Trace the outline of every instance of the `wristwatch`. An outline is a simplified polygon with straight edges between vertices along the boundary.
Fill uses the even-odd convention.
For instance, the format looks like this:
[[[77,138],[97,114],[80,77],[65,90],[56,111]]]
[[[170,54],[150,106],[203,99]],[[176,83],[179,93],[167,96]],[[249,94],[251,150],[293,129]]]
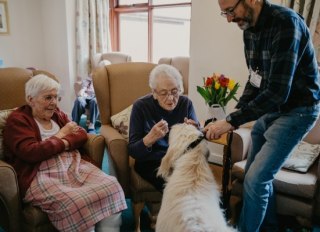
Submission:
[[[232,119],[230,115],[229,114],[226,118],[226,122],[227,122],[232,125],[231,121]]]
[[[228,115],[225,120],[226,120],[227,123],[228,121],[229,125],[230,123],[233,128],[233,129],[237,129],[239,128],[232,123],[232,119],[230,115]]]

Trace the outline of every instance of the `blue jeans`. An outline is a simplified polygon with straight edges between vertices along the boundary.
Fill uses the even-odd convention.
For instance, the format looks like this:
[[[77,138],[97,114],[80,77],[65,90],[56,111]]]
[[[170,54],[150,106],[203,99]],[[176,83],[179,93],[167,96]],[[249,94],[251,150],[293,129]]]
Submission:
[[[251,132],[252,142],[251,146],[249,150],[245,170],[245,177],[243,187],[243,204],[238,225],[238,229],[242,232],[258,232],[263,226],[266,231],[278,231],[276,212],[275,198],[273,188],[273,180],[275,175],[281,168],[287,158],[293,149],[314,125],[320,110],[320,105],[307,107],[299,107],[291,110],[290,112],[284,113],[277,112],[265,114],[257,120]]]
[[[74,105],[72,111],[72,120],[78,124],[79,124],[81,117],[81,115],[85,113],[86,108],[88,107],[89,111],[89,119],[90,123],[95,124],[96,121],[99,117],[99,112],[97,104],[97,101],[95,97],[90,99],[83,97],[77,97],[74,103]]]

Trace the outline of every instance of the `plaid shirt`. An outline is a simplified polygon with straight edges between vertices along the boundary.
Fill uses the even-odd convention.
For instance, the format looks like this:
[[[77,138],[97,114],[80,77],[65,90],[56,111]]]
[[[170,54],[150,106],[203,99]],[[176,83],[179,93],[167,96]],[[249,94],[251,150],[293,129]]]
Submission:
[[[255,27],[250,28],[244,31],[245,54],[247,65],[250,71],[249,79],[246,85],[243,93],[236,107],[239,110],[230,114],[231,118],[231,124],[236,127],[244,123],[258,119],[261,116],[269,112],[286,112],[296,107],[303,106],[310,106],[316,104],[320,98],[319,73],[314,50],[309,31],[302,17],[291,9],[276,5],[271,4],[265,1]],[[258,75],[261,79],[260,87],[255,87],[249,82],[253,75]]]

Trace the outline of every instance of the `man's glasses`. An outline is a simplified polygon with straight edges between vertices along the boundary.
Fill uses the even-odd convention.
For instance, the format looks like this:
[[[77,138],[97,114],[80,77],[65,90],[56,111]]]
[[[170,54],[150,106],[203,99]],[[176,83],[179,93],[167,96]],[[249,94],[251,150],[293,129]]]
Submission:
[[[221,16],[226,17],[231,16],[229,17],[234,17],[235,15],[235,13],[234,12],[237,7],[242,0],[238,0],[238,1],[234,6],[230,8],[225,11],[221,11]]]
[[[164,99],[167,99],[171,94],[174,97],[178,97],[180,93],[180,90],[176,88],[169,91],[167,90],[164,90],[158,91],[154,89],[154,92],[160,97]]]
[[[60,102],[61,100],[61,96],[55,95],[45,95],[47,96],[43,96],[43,100],[47,103],[50,103],[55,100],[56,101]]]

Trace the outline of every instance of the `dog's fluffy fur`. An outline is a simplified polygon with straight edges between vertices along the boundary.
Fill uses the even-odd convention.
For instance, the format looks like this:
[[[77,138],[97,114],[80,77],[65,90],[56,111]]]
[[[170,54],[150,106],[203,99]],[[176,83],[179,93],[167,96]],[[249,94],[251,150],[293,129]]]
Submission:
[[[169,147],[167,152],[160,165],[157,175],[163,177],[167,182],[164,190],[161,208],[157,219],[156,228],[156,232],[218,232],[235,231],[233,228],[228,226],[226,222],[222,211],[219,204],[220,200],[220,196],[216,182],[207,162],[207,157],[209,153],[205,140],[202,140],[200,144],[191,149],[187,149],[190,144],[203,134],[193,126],[185,124],[179,124],[172,127],[169,136]]]

